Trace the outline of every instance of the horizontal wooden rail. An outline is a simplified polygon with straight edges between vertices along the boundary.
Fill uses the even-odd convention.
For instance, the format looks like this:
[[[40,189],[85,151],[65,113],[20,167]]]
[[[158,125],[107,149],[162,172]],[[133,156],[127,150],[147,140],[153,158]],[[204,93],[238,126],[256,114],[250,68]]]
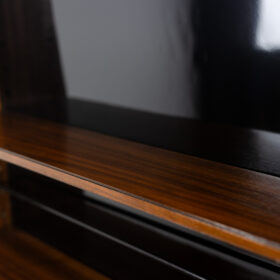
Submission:
[[[70,185],[93,193],[128,206],[237,247],[257,254],[280,263],[280,178],[194,157],[141,144],[93,132],[15,114],[5,114],[0,117],[0,159],[41,174]]]

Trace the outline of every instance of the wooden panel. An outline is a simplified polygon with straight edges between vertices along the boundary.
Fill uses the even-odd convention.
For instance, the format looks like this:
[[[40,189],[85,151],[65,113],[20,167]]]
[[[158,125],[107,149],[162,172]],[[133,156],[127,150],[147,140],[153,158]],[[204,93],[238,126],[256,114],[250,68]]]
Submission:
[[[80,129],[17,115],[8,114],[2,116],[0,120],[0,159],[34,171],[70,185],[83,189],[175,223],[179,225],[266,257],[278,262],[280,261],[280,178],[189,156],[120,139]]]
[[[1,75],[0,80],[1,96],[1,100],[4,107],[18,104],[25,105],[39,100],[43,101],[50,100],[64,95],[64,88],[56,40],[54,25],[52,15],[51,4],[49,0],[31,0],[27,1],[21,0],[3,0],[0,4],[0,54],[1,62],[0,69]]]
[[[106,277],[100,274],[63,254],[58,251],[23,232],[12,230],[4,231],[0,231],[0,280],[4,280],[11,279],[15,280],[32,279],[52,280],[61,279],[74,279],[80,280],[93,279],[107,279]]]

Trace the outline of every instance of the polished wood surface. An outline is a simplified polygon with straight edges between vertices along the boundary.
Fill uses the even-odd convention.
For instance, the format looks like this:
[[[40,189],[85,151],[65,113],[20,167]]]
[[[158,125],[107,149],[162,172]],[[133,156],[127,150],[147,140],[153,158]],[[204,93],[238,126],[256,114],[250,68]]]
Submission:
[[[6,161],[50,177],[68,184],[145,212],[197,232],[279,262],[280,254],[280,178],[194,157],[116,138],[93,132],[19,115],[7,114],[0,117],[0,158]]]
[[[184,118],[163,115],[105,104],[70,98],[66,98],[50,102],[39,102],[30,106],[16,106],[8,108],[14,112],[26,114],[37,118],[37,117],[64,124],[98,132],[125,139],[202,158],[277,176],[280,176],[280,134],[262,130],[251,129],[206,121]]]
[[[25,233],[14,229],[9,229],[0,231],[0,280],[7,280],[11,279],[16,280],[32,279],[53,280],[60,280],[64,279],[71,280],[86,280],[93,279],[104,280],[108,278],[72,259],[60,252]]]

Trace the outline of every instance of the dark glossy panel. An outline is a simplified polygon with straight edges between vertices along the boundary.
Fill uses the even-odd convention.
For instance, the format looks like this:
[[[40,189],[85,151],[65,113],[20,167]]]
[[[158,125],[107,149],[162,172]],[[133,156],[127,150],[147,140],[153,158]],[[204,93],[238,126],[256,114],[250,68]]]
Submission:
[[[117,242],[106,234],[102,234],[97,230],[88,226],[81,227],[79,221],[74,223],[75,219],[68,218],[64,219],[61,215],[57,215],[44,210],[15,197],[13,199],[13,207],[15,222],[16,226],[39,238],[88,266],[92,267],[114,279],[139,279],[148,278],[175,279],[198,280],[203,279],[185,271],[179,269],[165,262],[160,262],[157,258],[138,250],[135,250],[128,245],[122,242]]]
[[[278,28],[279,17],[276,13],[269,14],[275,9],[279,11],[279,1],[262,0],[232,1],[216,0],[218,1],[196,1],[198,21],[196,34],[198,65],[200,76],[200,90],[196,94],[201,118],[211,120],[234,123],[247,126],[279,131],[279,116],[278,109],[280,102],[279,92],[280,88],[279,76],[280,70],[280,55],[279,51],[280,45],[267,45],[260,38],[264,35],[269,39],[280,42],[280,34],[273,34]],[[272,39],[268,36],[275,35]],[[269,29],[263,29],[269,25]]]
[[[67,1],[68,4],[53,0],[53,9],[56,16],[56,26],[69,96],[142,110],[171,115],[230,123],[276,131],[280,131],[278,108],[280,101],[280,83],[278,78],[280,71],[280,58],[276,43],[280,41],[280,36],[277,32],[277,14],[270,13],[279,7],[277,1],[265,0],[243,0],[229,1],[225,0],[205,1],[178,0],[132,1],[126,0],[96,1]],[[75,16],[75,23],[70,15]],[[90,12],[83,13],[87,8]]]

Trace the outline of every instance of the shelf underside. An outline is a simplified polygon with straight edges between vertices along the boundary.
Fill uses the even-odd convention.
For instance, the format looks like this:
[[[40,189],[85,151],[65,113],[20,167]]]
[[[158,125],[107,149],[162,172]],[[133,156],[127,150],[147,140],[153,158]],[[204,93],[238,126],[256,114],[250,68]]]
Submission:
[[[78,188],[87,190],[95,194],[173,223],[193,231],[206,235],[215,239],[276,261],[280,261],[280,178],[195,157],[108,136],[98,133],[51,122],[15,114],[3,114],[0,119],[0,159],[52,178]]]

